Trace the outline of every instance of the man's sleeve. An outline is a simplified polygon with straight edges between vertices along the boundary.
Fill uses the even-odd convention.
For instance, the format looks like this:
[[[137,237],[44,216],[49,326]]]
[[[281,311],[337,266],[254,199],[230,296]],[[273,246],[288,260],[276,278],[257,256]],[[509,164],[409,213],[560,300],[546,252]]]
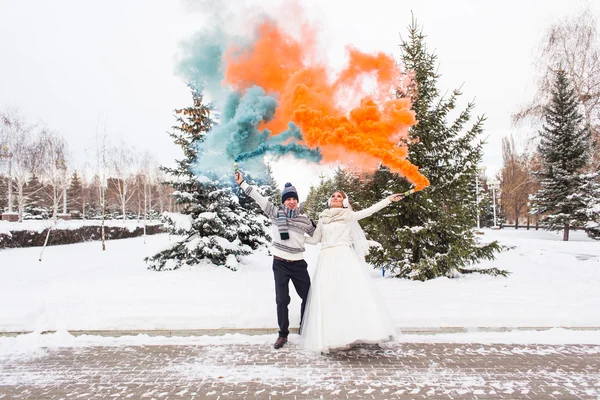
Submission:
[[[307,244],[311,244],[315,245],[321,241],[322,235],[322,224],[318,223],[313,233],[310,237],[305,237],[305,243]],[[314,225],[314,221],[311,220],[311,221]]]
[[[277,218],[277,207],[272,204],[268,199],[262,196],[254,186],[250,185],[243,181],[240,186],[246,195],[247,195],[257,202],[257,203],[261,208],[266,215],[273,218]]]

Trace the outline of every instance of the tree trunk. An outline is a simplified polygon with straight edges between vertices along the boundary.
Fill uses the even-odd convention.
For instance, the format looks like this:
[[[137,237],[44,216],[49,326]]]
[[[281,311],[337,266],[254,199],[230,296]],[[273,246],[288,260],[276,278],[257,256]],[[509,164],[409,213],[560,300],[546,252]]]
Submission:
[[[57,216],[58,204],[58,198],[56,185],[53,185],[53,213],[52,217],[54,220]]]
[[[126,218],[126,212],[127,192],[127,187],[124,179],[123,181],[123,187],[122,206],[122,219],[123,223],[125,222]]]
[[[143,230],[144,244],[146,244],[146,227],[148,210],[147,207],[147,200],[146,202],[147,194],[147,186],[148,185],[144,184],[144,217]]]
[[[102,191],[104,190],[101,186],[100,190],[101,192],[101,211],[102,215],[101,230],[101,234],[102,250],[104,251],[106,250],[105,229],[105,219],[106,221],[105,208],[106,206],[105,201],[106,193]]]
[[[23,185],[19,185],[18,190],[18,222],[23,222],[24,211],[25,201],[23,190]]]
[[[563,237],[563,241],[568,241],[569,239],[569,222],[567,221],[565,221],[564,226]]]

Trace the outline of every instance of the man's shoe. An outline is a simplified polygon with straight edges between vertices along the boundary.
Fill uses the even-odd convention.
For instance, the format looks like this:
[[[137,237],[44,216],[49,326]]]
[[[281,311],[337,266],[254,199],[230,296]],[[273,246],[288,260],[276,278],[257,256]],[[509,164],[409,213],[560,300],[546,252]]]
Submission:
[[[274,348],[277,349],[279,349],[283,347],[287,342],[287,338],[285,337],[278,337],[274,344]]]

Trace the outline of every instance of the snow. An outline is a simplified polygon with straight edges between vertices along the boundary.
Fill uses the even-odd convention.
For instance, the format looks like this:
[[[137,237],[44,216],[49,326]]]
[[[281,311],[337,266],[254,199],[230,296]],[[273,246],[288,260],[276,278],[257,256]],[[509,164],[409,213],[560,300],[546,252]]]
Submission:
[[[217,213],[213,212],[204,212],[200,214],[199,213],[198,218],[207,219],[209,219],[208,220],[217,218]]]
[[[37,332],[29,336],[2,339],[3,346],[17,346],[16,341],[65,340],[74,341],[65,332],[80,330],[167,330],[232,328],[243,329],[256,328],[277,329],[271,259],[264,250],[243,258],[237,272],[205,262],[200,265],[167,272],[147,271],[143,258],[172,245],[168,234],[160,234],[142,238],[107,241],[107,251],[103,252],[99,242],[47,247],[43,263],[38,261],[39,248],[0,249],[0,332]],[[600,243],[587,238],[583,232],[573,232],[569,242],[562,242],[560,233],[506,229],[502,230],[484,230],[483,240],[497,240],[513,249],[499,254],[497,260],[481,262],[478,266],[506,269],[512,273],[506,278],[472,274],[453,279],[443,278],[421,282],[382,277],[380,271],[373,271],[372,276],[399,330],[462,327],[469,333],[435,336],[419,335],[418,340],[509,340],[547,340],[551,342],[600,343],[600,331],[555,329],[548,331],[485,332],[481,327],[510,329],[515,327],[572,328],[600,328]],[[299,319],[299,300],[291,286],[290,316],[292,327],[297,326]],[[306,257],[311,274],[316,264],[319,247],[307,246]],[[38,335],[47,330],[60,332],[55,335]],[[401,340],[411,340],[412,335],[404,334]],[[263,340],[245,337],[239,340]]]
[[[165,212],[161,215],[169,219],[173,222],[173,228],[176,230],[186,231],[190,231],[192,226],[192,219],[190,215],[179,213]]]
[[[180,197],[189,200],[193,200],[194,198],[193,194],[189,193],[190,192],[175,191],[171,193],[171,196],[176,197]]]

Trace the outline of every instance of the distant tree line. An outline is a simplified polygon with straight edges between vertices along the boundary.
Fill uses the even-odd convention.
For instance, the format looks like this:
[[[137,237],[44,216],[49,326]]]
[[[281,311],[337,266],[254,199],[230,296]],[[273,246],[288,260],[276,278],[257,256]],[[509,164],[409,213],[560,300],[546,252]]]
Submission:
[[[157,162],[149,153],[140,153],[134,148],[123,142],[116,144],[108,143],[105,134],[97,133],[93,156],[80,166],[75,166],[69,152],[68,143],[60,134],[45,127],[29,123],[25,117],[15,110],[0,110],[0,211],[4,213],[13,212],[20,222],[26,219],[45,219],[61,217],[65,213],[74,219],[99,219],[103,217],[117,219],[131,219],[154,218],[164,211],[177,211],[178,207],[171,198],[172,185],[164,183],[166,179]],[[9,207],[9,191],[12,203]]]

